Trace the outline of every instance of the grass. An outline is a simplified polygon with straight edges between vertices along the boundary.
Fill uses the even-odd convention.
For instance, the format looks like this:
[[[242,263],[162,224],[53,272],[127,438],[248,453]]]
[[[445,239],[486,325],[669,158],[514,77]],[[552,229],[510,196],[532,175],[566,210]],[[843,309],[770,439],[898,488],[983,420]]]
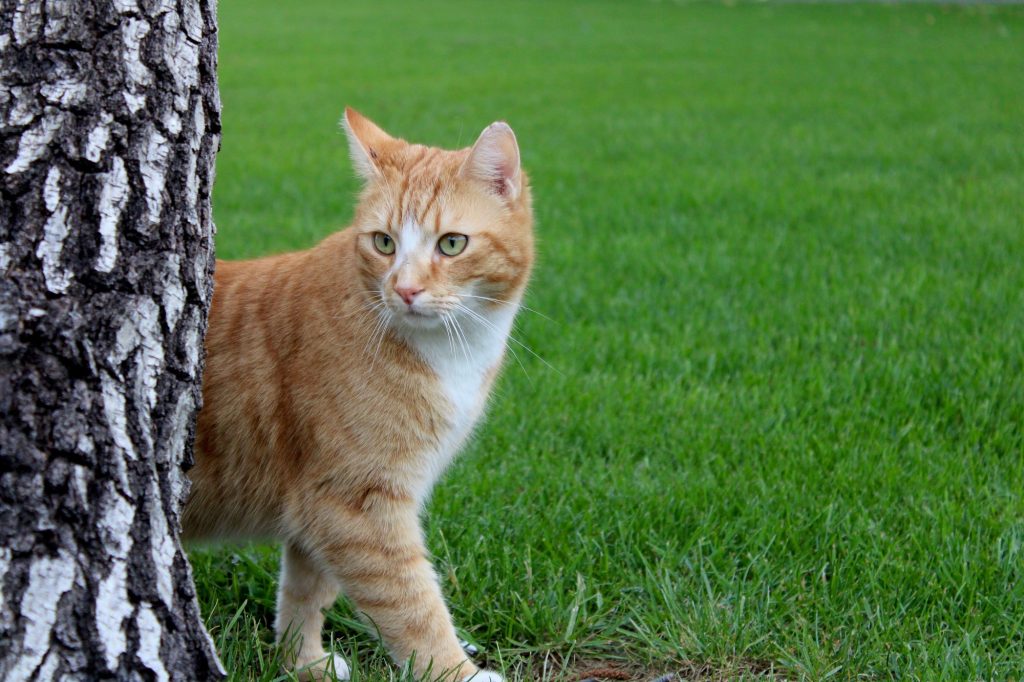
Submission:
[[[535,189],[540,258],[527,304],[551,318],[523,313],[517,335],[559,371],[529,356],[507,367],[479,436],[438,488],[428,510],[429,542],[456,620],[490,663],[521,679],[575,679],[573,669],[621,663],[654,674],[678,670],[711,678],[968,680],[1024,678],[1024,11],[1021,7],[591,2],[414,3],[221,1],[220,12],[224,136],[215,195],[219,256],[235,258],[306,247],[348,222],[356,186],[336,120],[351,103],[403,138],[450,147],[465,145],[492,119],[506,118],[516,129]],[[270,546],[191,552],[204,613],[234,680],[277,679],[271,632],[278,552]],[[395,674],[343,600],[328,617],[336,648],[357,660],[358,680],[384,680]]]

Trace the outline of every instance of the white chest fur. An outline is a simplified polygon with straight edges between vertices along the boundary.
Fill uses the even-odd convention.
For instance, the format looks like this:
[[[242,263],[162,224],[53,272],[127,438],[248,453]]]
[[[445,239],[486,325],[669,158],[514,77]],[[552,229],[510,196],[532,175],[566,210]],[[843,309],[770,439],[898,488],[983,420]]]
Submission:
[[[435,330],[425,334],[417,334],[408,340],[436,374],[443,393],[449,404],[449,426],[442,435],[436,452],[428,453],[427,492],[471,433],[486,404],[488,377],[501,360],[516,311],[516,305],[501,305],[495,309],[478,312],[487,322],[465,315],[460,316],[458,330],[452,328]]]

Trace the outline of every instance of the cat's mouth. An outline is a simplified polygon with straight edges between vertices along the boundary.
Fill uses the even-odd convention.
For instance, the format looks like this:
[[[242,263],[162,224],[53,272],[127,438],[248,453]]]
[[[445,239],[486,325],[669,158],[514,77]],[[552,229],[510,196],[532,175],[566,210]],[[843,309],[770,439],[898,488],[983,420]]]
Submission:
[[[440,313],[433,309],[405,305],[398,312],[398,317],[401,322],[411,327],[420,328],[434,327],[441,324],[442,317]]]

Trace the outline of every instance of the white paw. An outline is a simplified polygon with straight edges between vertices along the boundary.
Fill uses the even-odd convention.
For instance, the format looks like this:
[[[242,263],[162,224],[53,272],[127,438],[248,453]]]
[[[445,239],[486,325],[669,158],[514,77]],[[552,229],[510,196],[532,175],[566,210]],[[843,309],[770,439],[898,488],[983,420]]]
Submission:
[[[326,655],[322,653],[310,663],[295,667],[295,672],[300,682],[331,682],[335,681],[346,682],[350,679],[350,670],[348,664],[342,656],[335,654]]]
[[[497,672],[486,670],[481,670],[462,679],[462,682],[504,682],[504,678]]]
[[[344,658],[337,654],[332,654],[329,658],[327,664],[327,673],[333,673],[335,679],[343,682],[350,680],[350,670],[348,665]]]

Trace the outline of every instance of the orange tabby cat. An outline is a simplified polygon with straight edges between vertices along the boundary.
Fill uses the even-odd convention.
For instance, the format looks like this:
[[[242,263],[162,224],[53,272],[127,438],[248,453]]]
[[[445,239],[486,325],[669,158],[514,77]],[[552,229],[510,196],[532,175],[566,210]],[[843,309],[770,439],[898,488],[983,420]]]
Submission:
[[[242,262],[218,262],[208,336],[203,406],[198,421],[192,493],[182,518],[187,538],[278,538],[284,543],[276,627],[279,642],[289,633],[299,636],[290,663],[307,677],[321,678],[331,669],[340,680],[349,677],[344,659],[324,653],[321,642],[322,613],[342,590],[375,625],[394,659],[401,665],[412,659],[416,675],[447,673],[449,679],[502,680],[496,672],[479,671],[462,650],[426,551],[419,516],[434,483],[470,434],[501,365],[510,328],[529,276],[533,255],[531,198],[513,131],[503,122],[488,126],[471,149],[448,151],[396,140],[354,110],[346,109],[344,122],[355,167],[366,182],[352,226],[306,251]]]

